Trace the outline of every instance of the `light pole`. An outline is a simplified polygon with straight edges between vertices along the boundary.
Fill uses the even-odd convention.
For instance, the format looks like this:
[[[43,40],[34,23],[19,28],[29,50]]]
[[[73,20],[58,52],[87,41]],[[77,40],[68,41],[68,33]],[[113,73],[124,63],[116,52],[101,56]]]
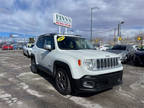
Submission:
[[[124,24],[124,21],[120,21],[120,23],[118,23],[118,43],[120,43],[119,39],[120,40],[119,38],[121,38],[121,24]]]
[[[117,40],[116,39],[116,32],[117,28],[114,28],[114,40],[113,38],[114,44],[115,44]]]
[[[90,40],[92,41],[92,35],[93,29],[92,31],[93,28],[93,24],[92,26],[93,21],[92,16],[93,18],[93,12],[92,14],[94,8],[95,9],[100,9],[98,7],[95,7],[91,8],[91,36]]]

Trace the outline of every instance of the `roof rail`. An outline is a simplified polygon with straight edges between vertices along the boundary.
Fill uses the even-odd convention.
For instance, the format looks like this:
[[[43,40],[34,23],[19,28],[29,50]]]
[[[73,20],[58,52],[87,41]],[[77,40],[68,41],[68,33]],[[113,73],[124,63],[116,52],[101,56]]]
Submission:
[[[63,35],[74,36],[79,36],[80,38],[81,35],[69,34],[56,34],[59,35]]]
[[[76,36],[81,37],[81,35],[68,34],[64,34],[52,33],[45,33],[47,34],[42,34],[42,36],[46,36],[47,35],[51,36],[58,35],[65,35],[72,36]],[[40,36],[41,36],[41,35],[40,34]]]
[[[42,35],[48,35],[53,36],[57,34],[58,33],[47,33]]]

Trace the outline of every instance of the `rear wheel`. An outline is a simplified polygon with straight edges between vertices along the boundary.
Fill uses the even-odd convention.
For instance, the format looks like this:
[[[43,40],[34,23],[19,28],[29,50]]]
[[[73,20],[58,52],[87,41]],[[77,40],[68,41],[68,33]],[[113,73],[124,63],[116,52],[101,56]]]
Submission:
[[[31,70],[33,73],[37,73],[38,71],[37,66],[35,60],[35,58],[33,56],[31,59]]]
[[[63,95],[66,95],[71,94],[71,86],[70,79],[66,71],[67,70],[65,70],[61,68],[60,68],[56,70],[55,81],[56,85],[56,89]]]

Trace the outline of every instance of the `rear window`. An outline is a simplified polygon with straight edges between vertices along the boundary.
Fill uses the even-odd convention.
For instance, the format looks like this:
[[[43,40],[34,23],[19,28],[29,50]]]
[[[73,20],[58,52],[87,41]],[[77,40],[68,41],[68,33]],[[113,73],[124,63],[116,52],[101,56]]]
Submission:
[[[113,46],[112,50],[126,50],[126,46],[124,45],[115,45],[117,46]]]

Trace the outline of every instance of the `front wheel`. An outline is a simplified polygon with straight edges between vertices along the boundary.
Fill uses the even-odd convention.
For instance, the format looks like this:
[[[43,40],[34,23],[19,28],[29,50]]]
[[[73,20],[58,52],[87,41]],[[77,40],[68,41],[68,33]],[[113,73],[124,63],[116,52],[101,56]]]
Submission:
[[[71,87],[70,78],[69,78],[67,73],[65,72],[67,71],[61,68],[60,68],[56,70],[55,80],[56,86],[56,88],[58,91],[59,92],[63,95],[66,95],[71,94]]]
[[[23,55],[26,56],[25,52],[23,50]]]
[[[30,56],[29,51],[27,51],[27,56],[29,59]]]

